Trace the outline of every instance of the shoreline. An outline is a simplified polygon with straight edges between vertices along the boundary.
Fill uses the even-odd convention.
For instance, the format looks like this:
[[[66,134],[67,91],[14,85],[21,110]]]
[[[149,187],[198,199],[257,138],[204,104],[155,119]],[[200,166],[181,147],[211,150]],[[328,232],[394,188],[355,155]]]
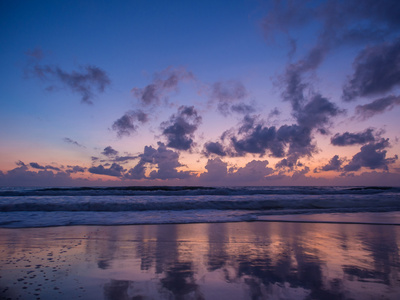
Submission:
[[[152,222],[130,223],[102,224],[66,224],[54,225],[32,226],[6,226],[14,223],[18,223],[18,221],[6,221],[0,224],[0,229],[12,229],[35,228],[67,227],[82,226],[124,226],[157,225],[166,225],[171,224],[175,225],[196,224],[210,224],[233,223],[269,222],[302,223],[328,224],[381,225],[400,226],[400,211],[391,211],[389,212],[364,212],[342,213],[321,213],[299,214],[267,215],[258,215],[258,219],[242,220],[217,221],[205,222],[201,221],[183,222],[153,223]]]
[[[385,227],[369,224],[322,223],[256,221],[250,222],[143,225],[94,226],[83,225],[35,228],[0,228],[0,299],[131,299],[135,297],[163,299],[191,299],[195,298],[212,299],[243,299],[275,297],[282,299],[328,298],[339,299],[363,299],[367,297],[395,299],[400,292],[400,227],[389,225]]]

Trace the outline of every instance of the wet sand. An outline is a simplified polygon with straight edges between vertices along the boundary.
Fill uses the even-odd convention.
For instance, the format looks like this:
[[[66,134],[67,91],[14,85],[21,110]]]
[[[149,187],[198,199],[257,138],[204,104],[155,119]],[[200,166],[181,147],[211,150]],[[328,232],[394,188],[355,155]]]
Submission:
[[[384,225],[302,223],[281,222],[252,222],[242,223],[151,225],[119,226],[80,226],[16,229],[0,229],[0,299],[220,299],[397,299],[400,294],[400,226]]]

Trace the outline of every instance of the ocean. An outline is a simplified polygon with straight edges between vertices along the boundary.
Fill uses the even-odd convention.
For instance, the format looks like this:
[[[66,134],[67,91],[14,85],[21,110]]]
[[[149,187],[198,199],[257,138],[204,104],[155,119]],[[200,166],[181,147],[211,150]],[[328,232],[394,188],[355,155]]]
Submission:
[[[400,187],[394,187],[197,187],[179,187],[154,186],[150,187],[79,187],[57,188],[53,187],[39,188],[0,188],[0,228],[20,228],[81,225],[116,225],[190,223],[211,223],[222,222],[279,221],[326,222],[343,222],[384,223],[400,225]],[[370,216],[361,220],[356,217],[361,214]]]

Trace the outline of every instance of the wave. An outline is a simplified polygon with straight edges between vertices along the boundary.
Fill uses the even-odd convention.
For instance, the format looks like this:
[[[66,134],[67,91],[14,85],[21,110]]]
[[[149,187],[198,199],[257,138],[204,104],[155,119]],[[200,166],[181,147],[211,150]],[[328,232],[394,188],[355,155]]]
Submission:
[[[242,210],[247,211],[284,210],[307,210],[309,211],[318,210],[341,209],[359,211],[382,209],[389,211],[395,211],[400,210],[400,195],[386,195],[384,198],[376,195],[354,195],[350,197],[347,195],[315,196],[317,195],[298,195],[294,197],[290,195],[282,195],[278,197],[273,195],[247,195],[245,196],[195,196],[177,197],[143,196],[133,197],[127,196],[113,197],[88,197],[90,196],[76,197],[61,196],[55,197],[50,196],[42,197],[25,197],[17,199],[13,197],[4,197],[0,203],[0,212],[31,211],[42,211],[46,212],[57,211],[92,212],[165,211],[204,210]]]
[[[153,186],[149,187],[141,186],[127,186],[125,187],[56,187],[32,189],[27,188],[15,189],[10,189],[4,188],[0,189],[0,197],[46,196],[142,196],[146,195],[161,196],[219,195],[230,195],[234,196],[243,195],[335,195],[339,194],[344,195],[357,195],[374,194],[391,193],[400,194],[400,187],[375,186],[355,187],[215,187],[193,186]]]

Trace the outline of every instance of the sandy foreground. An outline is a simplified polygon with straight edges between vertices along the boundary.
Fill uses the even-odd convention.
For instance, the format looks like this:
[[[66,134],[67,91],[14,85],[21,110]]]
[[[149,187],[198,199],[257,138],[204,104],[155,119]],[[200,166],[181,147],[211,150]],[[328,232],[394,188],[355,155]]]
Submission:
[[[300,223],[282,222],[251,222],[239,223],[108,226],[80,226],[14,229],[0,229],[0,299],[220,299],[399,299],[400,291],[400,226],[384,225]]]

